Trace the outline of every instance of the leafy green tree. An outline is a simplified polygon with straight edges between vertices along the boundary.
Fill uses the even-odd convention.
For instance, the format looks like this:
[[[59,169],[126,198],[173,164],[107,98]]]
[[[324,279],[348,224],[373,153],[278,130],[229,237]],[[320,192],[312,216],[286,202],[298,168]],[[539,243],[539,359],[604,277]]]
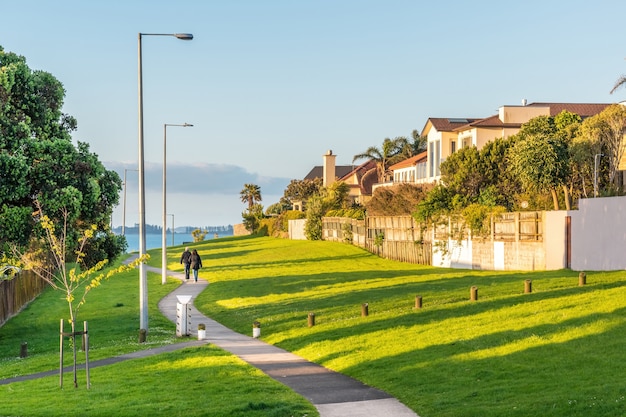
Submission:
[[[281,204],[288,207],[290,210],[294,201],[306,201],[313,195],[319,192],[319,191],[322,186],[322,178],[319,177],[312,180],[307,179],[301,180],[294,179],[289,183],[284,191],[283,199],[281,197]]]
[[[485,181],[485,173],[481,165],[479,150],[474,146],[462,148],[441,163],[441,181],[451,192],[462,197],[468,204],[477,200],[480,193],[481,188]]]
[[[248,204],[248,210],[250,211],[256,203],[262,201],[261,190],[260,186],[253,184],[248,183],[244,184],[244,188],[240,192],[241,201]]]
[[[28,67],[24,58],[4,51],[0,46],[0,170],[4,173],[0,186],[0,250],[7,251],[13,243],[25,248],[36,235],[35,221],[32,215],[36,210],[34,202],[37,198],[47,210],[47,214],[52,221],[59,224],[63,222],[64,210],[68,210],[67,247],[75,248],[80,237],[79,229],[81,224],[94,224],[99,231],[98,235],[111,234],[109,227],[112,209],[118,203],[121,180],[115,172],[106,170],[95,154],[91,153],[87,144],[80,142],[74,147],[70,133],[78,126],[74,118],[61,112],[65,91],[61,83],[50,74],[42,71],[33,71]],[[98,261],[103,252],[97,251],[83,258]],[[124,245],[109,246],[111,259],[118,254],[115,249]],[[96,246],[85,248],[86,253]],[[104,240],[114,241],[111,236]]]
[[[519,141],[512,147],[510,158],[512,171],[519,179],[525,188],[540,192],[549,192],[553,199],[554,210],[559,210],[559,203],[556,191],[558,187],[565,187],[567,179],[570,174],[567,145],[564,140],[558,138],[535,135]],[[568,196],[566,195],[566,209],[570,210]]]
[[[322,240],[322,218],[328,210],[328,204],[320,194],[317,194],[310,197],[308,201],[306,213],[305,235],[308,240]]]
[[[258,230],[261,221],[264,217],[263,210],[263,206],[259,204],[254,204],[253,206],[248,208],[248,210],[242,213],[243,223],[245,228],[252,233],[256,233]]]
[[[408,141],[405,137],[397,137],[393,139],[385,138],[381,147],[382,148],[373,147],[369,147],[365,152],[358,154],[353,157],[353,162],[354,162],[360,159],[366,159],[373,160],[376,164],[377,168],[378,182],[386,182],[390,177],[389,167],[392,165],[405,159],[411,155],[407,156],[406,152],[410,147]]]

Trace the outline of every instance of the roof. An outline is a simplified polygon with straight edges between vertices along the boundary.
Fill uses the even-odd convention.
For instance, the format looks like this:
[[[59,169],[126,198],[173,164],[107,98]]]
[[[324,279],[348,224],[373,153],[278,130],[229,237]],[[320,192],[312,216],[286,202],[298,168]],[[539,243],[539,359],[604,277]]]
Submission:
[[[419,154],[413,156],[389,167],[390,170],[395,170],[414,166],[418,163],[427,161],[427,153],[426,151]]]
[[[458,127],[465,125],[479,119],[473,118],[442,118],[430,117],[427,121],[422,131],[422,135],[423,135],[427,125],[430,123],[438,132],[452,132]]]
[[[335,173],[336,177],[341,178],[353,171],[356,167],[353,165],[339,165],[335,167]],[[304,178],[304,180],[313,180],[316,178],[323,178],[323,166],[315,166]]]
[[[522,124],[512,123],[503,123],[499,117],[499,115],[493,115],[483,119],[479,119],[467,124],[458,127],[453,130],[458,131],[466,130],[473,127],[494,128],[502,128],[506,127],[519,128]]]
[[[580,115],[583,118],[595,115],[603,111],[607,107],[611,105],[611,103],[541,103],[533,103],[526,105],[533,107],[550,107],[550,116],[556,116],[564,110]]]
[[[597,114],[601,112],[607,107],[611,105],[606,103],[531,103],[525,107],[548,107],[550,112],[551,117],[558,115],[565,110],[579,115],[583,119]],[[475,127],[490,128],[517,128],[521,127],[521,123],[503,123],[498,114],[483,119],[479,119],[458,127],[454,128],[454,131],[460,131]]]
[[[361,177],[368,171],[372,169],[372,168],[376,168],[376,162],[371,159],[354,168],[349,172],[342,176],[338,175],[337,176],[340,181],[343,180],[352,175],[356,175],[360,182]]]

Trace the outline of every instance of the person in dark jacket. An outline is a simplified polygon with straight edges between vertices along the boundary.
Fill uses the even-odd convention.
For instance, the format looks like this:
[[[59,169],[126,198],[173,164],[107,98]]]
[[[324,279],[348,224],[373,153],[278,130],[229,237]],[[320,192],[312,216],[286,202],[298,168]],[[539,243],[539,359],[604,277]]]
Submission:
[[[184,264],[185,270],[185,279],[188,280],[189,278],[190,271],[191,257],[192,253],[190,252],[188,247],[186,247],[185,250],[181,256],[180,263]]]
[[[190,264],[191,268],[193,271],[194,281],[197,282],[198,280],[198,270],[203,267],[202,266],[202,261],[196,249],[194,249],[191,254],[190,260]]]

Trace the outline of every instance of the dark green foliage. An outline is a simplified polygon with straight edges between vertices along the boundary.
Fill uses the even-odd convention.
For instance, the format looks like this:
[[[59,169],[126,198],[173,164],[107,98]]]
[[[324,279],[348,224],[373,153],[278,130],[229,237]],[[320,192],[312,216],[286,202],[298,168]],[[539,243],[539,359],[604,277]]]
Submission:
[[[108,232],[103,232],[86,242],[84,250],[85,256],[81,263],[87,269],[94,267],[100,260],[107,259],[112,262],[121,254],[126,252],[128,245],[125,236],[115,234]]]
[[[106,170],[95,154],[90,152],[88,144],[80,142],[75,146],[72,141],[71,133],[78,126],[74,118],[61,112],[65,91],[61,83],[50,74],[42,71],[33,71],[27,66],[25,58],[4,51],[0,46],[0,171],[4,173],[0,186],[0,203],[2,214],[0,233],[0,243],[6,251],[7,246],[17,245],[24,248],[36,234],[35,198],[39,201],[46,214],[62,229],[65,210],[68,214],[66,238],[69,252],[75,251],[80,228],[95,224],[99,230],[105,230],[110,221],[112,209],[118,203],[121,180],[115,172]],[[97,253],[92,253],[88,256],[93,259],[98,257]]]

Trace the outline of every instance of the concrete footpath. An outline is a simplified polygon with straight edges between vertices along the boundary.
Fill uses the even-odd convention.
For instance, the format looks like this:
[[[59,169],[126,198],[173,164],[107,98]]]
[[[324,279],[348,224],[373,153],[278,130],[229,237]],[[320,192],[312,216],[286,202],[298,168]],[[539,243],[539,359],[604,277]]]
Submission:
[[[193,300],[210,285],[206,280],[200,278],[197,283],[191,278],[188,282],[182,273],[168,271],[168,276],[182,280],[183,284],[169,294],[158,303],[160,311],[169,319],[175,323],[176,319],[177,296],[190,296],[191,326],[188,331],[195,340],[184,343],[169,345],[96,361],[90,362],[90,368],[111,364],[130,359],[150,356],[191,346],[211,343],[237,356],[298,393],[311,402],[318,410],[321,417],[420,417],[415,413],[385,392],[368,386],[356,380],[308,361],[296,355],[252,337],[240,334],[201,314],[193,305]],[[1,380],[0,385],[51,375],[58,374],[58,369],[53,371]],[[197,326],[200,322],[206,325],[206,339],[197,341]],[[161,268],[147,267],[150,271],[160,273]]]
[[[215,345],[239,357],[306,398],[318,409],[321,417],[419,417],[413,411],[388,394],[344,375],[327,369],[317,364],[307,361],[296,355],[252,337],[240,334],[201,314],[195,307],[191,305],[191,324],[190,333],[197,338],[197,324],[204,323],[206,327],[206,341]],[[184,278],[184,274],[169,271],[168,276],[182,280],[183,284],[159,302],[158,307],[164,315],[174,322],[176,321],[176,306],[178,302],[177,296],[182,295],[192,296],[192,301],[210,285],[206,280],[200,279],[197,283],[191,278],[188,282]],[[160,273],[161,269],[149,267],[151,271]],[[252,333],[252,322],[250,332]]]

